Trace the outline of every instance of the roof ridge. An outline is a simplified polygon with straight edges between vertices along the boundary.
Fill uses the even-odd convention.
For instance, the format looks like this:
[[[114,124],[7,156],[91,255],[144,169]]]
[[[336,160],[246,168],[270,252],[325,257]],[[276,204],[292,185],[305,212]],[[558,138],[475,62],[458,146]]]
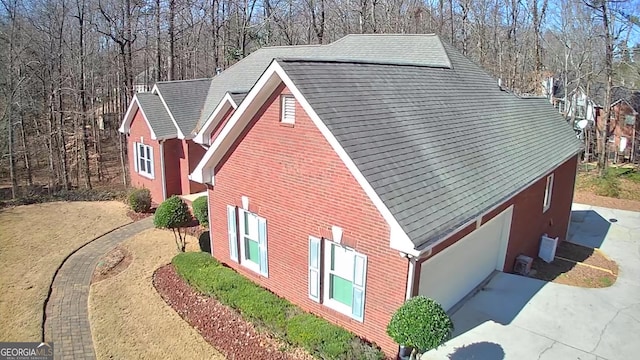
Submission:
[[[169,84],[173,83],[190,82],[199,81],[210,80],[214,79],[212,77],[208,77],[209,78],[186,79],[178,80],[159,81],[155,83],[158,84]]]
[[[336,58],[332,59],[312,58],[305,58],[287,57],[285,58],[275,58],[274,60],[289,62],[293,62],[326,63],[358,64],[389,66],[402,66],[426,68],[431,68],[452,69],[451,65],[448,66],[439,64],[420,64],[411,62],[393,61],[377,61],[362,59],[346,59]]]

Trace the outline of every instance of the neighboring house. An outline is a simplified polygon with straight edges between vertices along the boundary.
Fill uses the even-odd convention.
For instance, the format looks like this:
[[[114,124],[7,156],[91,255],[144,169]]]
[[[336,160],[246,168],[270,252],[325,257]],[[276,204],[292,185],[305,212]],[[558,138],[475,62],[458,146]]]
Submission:
[[[545,98],[521,98],[500,89],[495,79],[434,35],[360,35],[343,38],[358,52],[336,56],[281,57],[272,61],[230,116],[219,115],[215,136],[200,135],[212,145],[189,178],[208,186],[212,255],[280,296],[381,346],[389,356],[395,356],[397,346],[384,331],[393,312],[408,298],[418,295],[433,297],[449,310],[494,271],[512,271],[517,255],[536,257],[542,234],[565,239],[568,228],[580,143],[569,126]],[[524,127],[525,122],[537,125]]]
[[[578,86],[568,92],[565,98],[565,90],[563,81],[550,76],[546,81],[544,86],[549,100],[568,120],[573,122],[575,131],[579,132],[578,123],[582,120],[588,120],[588,128],[597,129],[588,143],[590,143],[587,153],[600,153],[602,148],[600,139],[602,135],[600,131],[604,130],[605,122],[601,121],[603,114],[603,107],[606,90],[605,84],[601,83],[592,84],[587,91],[585,87]],[[640,140],[636,133],[640,125],[640,92],[627,89],[623,87],[615,86],[612,90],[610,126],[610,130],[607,136],[607,152],[609,159],[615,162],[622,161],[636,162],[640,149]]]
[[[607,154],[610,160],[616,163],[621,162],[637,162],[640,151],[640,140],[637,132],[640,128],[640,92],[632,91],[624,88],[616,87],[612,91],[612,98],[611,111],[609,119],[609,132],[607,138]],[[600,151],[602,144],[600,140],[602,135],[600,131],[604,130],[605,123],[602,119],[604,113],[601,106],[596,113],[596,126],[599,130],[596,134],[598,151]],[[604,103],[604,89],[598,95],[599,102]]]

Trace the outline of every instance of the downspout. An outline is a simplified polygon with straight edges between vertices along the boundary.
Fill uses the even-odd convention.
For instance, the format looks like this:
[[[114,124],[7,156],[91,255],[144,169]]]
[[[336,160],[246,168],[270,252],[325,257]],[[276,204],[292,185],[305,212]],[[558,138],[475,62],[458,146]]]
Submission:
[[[160,140],[160,150],[161,172],[161,183],[162,187],[163,201],[167,199],[166,180],[165,175],[166,167],[165,169],[164,152],[164,144],[165,140],[163,139],[164,140]]]
[[[413,297],[414,286],[415,274],[416,262],[416,258],[408,254],[403,256],[408,259],[408,271],[406,291],[405,300],[408,300]]]

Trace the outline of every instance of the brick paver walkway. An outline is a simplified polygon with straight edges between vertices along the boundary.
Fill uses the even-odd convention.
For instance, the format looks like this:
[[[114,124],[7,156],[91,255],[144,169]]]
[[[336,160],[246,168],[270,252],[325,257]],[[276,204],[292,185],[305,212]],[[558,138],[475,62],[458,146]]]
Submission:
[[[95,359],[95,355],[88,315],[88,299],[91,277],[99,259],[118,244],[130,237],[142,231],[153,227],[153,217],[149,217],[125,226],[101,237],[81,248],[64,262],[53,281],[51,295],[46,307],[45,341],[54,341],[54,359]]]

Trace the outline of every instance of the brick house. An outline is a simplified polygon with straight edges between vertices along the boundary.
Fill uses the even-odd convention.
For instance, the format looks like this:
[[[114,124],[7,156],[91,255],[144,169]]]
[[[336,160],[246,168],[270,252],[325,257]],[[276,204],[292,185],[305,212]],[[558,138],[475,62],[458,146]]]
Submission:
[[[191,174],[191,179],[208,186],[212,256],[282,297],[381,346],[390,357],[395,355],[398,347],[384,332],[392,313],[407,299],[420,294],[434,298],[449,310],[494,271],[512,271],[518,254],[536,256],[542,234],[564,239],[567,233],[580,144],[572,130],[545,98],[521,98],[501,89],[489,75],[435,35],[357,35],[346,40],[357,43],[358,54],[333,59],[324,56],[273,60],[213,139],[203,159]],[[537,127],[522,127],[524,122],[535,123]]]
[[[189,175],[201,159],[212,140],[216,136],[252,86],[273,59],[284,56],[293,56],[297,58],[352,58],[360,56],[358,47],[364,39],[358,36],[348,36],[328,45],[284,46],[267,47],[259,49],[213,78],[190,80],[157,82],[150,93],[136,93],[120,126],[120,132],[129,135],[127,144],[130,179],[132,186],[150,188],[155,204],[174,194],[183,195],[185,199],[192,200],[205,190],[204,185],[189,180]],[[407,55],[394,53],[398,48],[381,49],[367,56],[372,60],[393,59],[397,61],[414,56],[421,51],[417,48]],[[426,61],[432,61],[427,54]]]
[[[640,140],[637,133],[640,128],[640,93],[636,92],[635,93],[623,91],[619,89],[613,93],[615,96],[611,106],[610,120],[609,125],[609,132],[607,140],[607,152],[610,160],[617,162],[636,162],[640,149]],[[596,126],[599,130],[596,134],[597,140],[601,139],[601,135],[600,131],[604,130],[605,122],[601,120],[604,113],[600,107],[596,113]],[[598,140],[597,145],[598,151],[601,147],[601,142]]]

